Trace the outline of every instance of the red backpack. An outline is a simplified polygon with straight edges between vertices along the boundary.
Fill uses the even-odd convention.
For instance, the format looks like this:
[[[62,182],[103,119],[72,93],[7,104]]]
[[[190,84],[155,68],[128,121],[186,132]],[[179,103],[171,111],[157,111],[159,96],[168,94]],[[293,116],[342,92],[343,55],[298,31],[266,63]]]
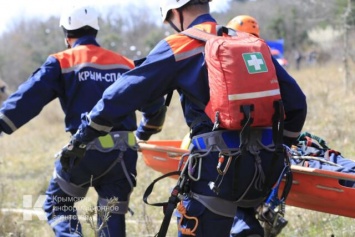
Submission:
[[[235,32],[227,28],[218,26],[216,30],[222,32],[216,35],[208,33],[197,28],[190,28],[182,32],[184,34],[192,38],[207,42],[205,43],[205,56],[208,72],[210,92],[210,100],[206,106],[205,111],[209,118],[217,125],[226,129],[239,130],[248,122],[251,127],[269,127],[273,125],[274,106],[274,102],[281,101],[281,97],[279,85],[275,69],[269,47],[263,40],[250,34],[242,32]],[[227,33],[232,32],[237,34],[232,36]]]

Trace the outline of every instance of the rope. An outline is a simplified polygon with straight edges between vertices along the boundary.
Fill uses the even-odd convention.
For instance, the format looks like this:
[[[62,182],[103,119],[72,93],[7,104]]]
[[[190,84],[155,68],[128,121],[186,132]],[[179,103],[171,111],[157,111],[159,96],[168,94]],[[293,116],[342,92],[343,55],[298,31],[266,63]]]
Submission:
[[[293,159],[308,160],[316,160],[321,162],[324,163],[339,167],[344,167],[340,165],[330,161],[324,160],[324,158],[322,157],[306,156],[292,156]]]
[[[178,228],[180,232],[184,235],[196,236],[195,232],[198,226],[198,220],[196,217],[188,216],[186,213],[186,209],[181,201],[178,205],[177,208],[178,211],[181,215],[181,219],[180,217]],[[193,220],[195,221],[195,225],[193,229],[180,227],[183,220],[183,218],[190,219],[188,220]]]

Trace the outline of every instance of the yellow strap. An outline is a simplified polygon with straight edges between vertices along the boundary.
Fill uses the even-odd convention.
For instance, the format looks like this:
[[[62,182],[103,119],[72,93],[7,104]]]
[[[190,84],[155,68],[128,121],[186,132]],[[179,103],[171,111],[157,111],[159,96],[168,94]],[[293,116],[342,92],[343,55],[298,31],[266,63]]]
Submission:
[[[109,148],[113,148],[115,145],[114,139],[113,139],[111,134],[110,133],[104,136],[99,137],[98,139],[100,143],[101,147],[106,149]],[[132,147],[136,145],[136,140],[135,136],[133,132],[128,132],[127,136],[127,140],[128,146]],[[126,139],[125,136],[122,138]]]
[[[98,138],[103,149],[104,148],[110,148],[114,147],[114,142],[110,134],[106,134],[108,135],[102,136]]]
[[[135,136],[133,132],[129,132],[131,133],[128,133],[128,145],[132,147],[136,145],[136,140]]]

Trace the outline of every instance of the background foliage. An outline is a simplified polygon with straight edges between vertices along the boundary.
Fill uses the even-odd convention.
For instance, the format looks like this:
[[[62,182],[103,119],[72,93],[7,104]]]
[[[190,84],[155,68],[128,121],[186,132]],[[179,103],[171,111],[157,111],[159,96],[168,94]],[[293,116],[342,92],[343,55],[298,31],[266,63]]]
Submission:
[[[261,29],[261,36],[268,40],[274,40],[282,38],[285,40],[285,56],[293,64],[294,53],[296,49],[307,59],[309,53],[313,51],[317,52],[318,62],[322,63],[333,60],[342,61],[346,52],[348,58],[354,59],[354,50],[351,46],[344,47],[344,33],[345,29],[351,33],[350,37],[354,35],[355,14],[352,10],[347,17],[346,12],[355,8],[354,0],[335,0],[331,1],[311,0],[295,0],[291,1],[275,0],[241,1],[233,0],[230,4],[230,8],[223,13],[213,14],[220,24],[225,24],[236,15],[247,14],[254,16],[259,22]],[[38,67],[42,64],[48,55],[64,49],[63,34],[58,25],[59,17],[53,17],[41,22],[38,18],[15,20],[10,28],[0,36],[0,78],[7,82],[10,87],[15,88],[22,82]],[[102,46],[121,53],[133,59],[142,58],[152,49],[157,42],[172,31],[168,25],[157,24],[157,19],[151,19],[150,12],[143,8],[135,7],[127,14],[120,13],[120,9],[110,8],[102,16],[100,20],[101,29],[98,36],[98,40]]]

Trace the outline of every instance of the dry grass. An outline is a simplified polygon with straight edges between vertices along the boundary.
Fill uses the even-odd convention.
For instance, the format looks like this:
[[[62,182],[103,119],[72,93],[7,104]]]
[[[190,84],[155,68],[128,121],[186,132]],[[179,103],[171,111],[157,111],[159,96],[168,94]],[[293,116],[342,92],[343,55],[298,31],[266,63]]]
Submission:
[[[330,147],[336,150],[341,151],[343,156],[353,159],[355,156],[355,147],[353,141],[355,141],[355,136],[353,128],[355,109],[354,105],[355,95],[350,87],[346,88],[344,85],[342,67],[334,65],[323,65],[325,66],[314,68],[310,67],[299,71],[289,71],[298,82],[305,93],[307,97],[308,107],[308,113],[306,122],[304,127],[304,131],[308,131],[325,139]],[[320,236],[351,237],[355,235],[355,227],[354,220],[350,218],[333,215],[292,207],[287,207],[286,214],[286,218],[289,222],[281,235],[286,237],[291,236]]]
[[[354,88],[344,85],[343,77],[344,73],[342,67],[334,65],[323,65],[322,67],[312,68],[306,68],[300,71],[289,71],[299,83],[301,87],[304,91],[307,97],[308,107],[308,113],[306,122],[304,127],[304,131],[308,131],[324,138],[328,143],[331,148],[342,151],[345,157],[355,157],[355,147],[351,141],[355,141],[355,134],[352,129],[355,119],[355,108],[354,104],[355,98]],[[354,74],[352,79],[355,80]]]
[[[69,135],[63,132],[62,112],[57,102],[53,102],[35,119],[10,136],[5,135],[0,138],[0,207],[13,208],[22,208],[23,195],[32,195],[37,196],[44,193],[52,173],[54,159],[54,155],[69,139]],[[304,130],[323,137],[332,148],[342,151],[343,155],[347,157],[355,157],[355,148],[352,144],[355,138],[352,128],[354,123],[355,97],[351,90],[345,92],[342,80],[342,73],[337,66],[328,65],[323,67],[311,68],[306,68],[300,71],[289,71],[297,80],[307,95],[309,107],[308,117]],[[290,221],[281,236],[337,236],[354,236],[355,228],[353,219],[291,207],[287,207],[286,218]],[[138,185],[132,195],[130,206],[136,214],[133,216],[127,215],[127,229],[128,237],[147,236],[153,236],[158,230],[163,216],[161,208],[145,205],[142,200],[143,193],[152,180],[161,175],[146,167],[141,157],[138,163]],[[0,214],[0,237],[15,236],[53,236],[52,231],[46,223],[40,220],[24,221],[22,215],[6,214]],[[182,117],[177,94],[176,92],[168,112],[168,117],[162,133],[152,136],[153,140],[166,139],[180,139],[186,134],[188,130]],[[170,192],[176,181],[172,179],[166,179],[156,185],[154,193],[151,197],[150,202],[166,201]],[[94,191],[90,190],[87,198],[77,205],[85,207],[96,204],[96,195]],[[87,224],[83,223],[85,236],[95,236]],[[168,236],[176,236],[176,224],[170,224]]]

